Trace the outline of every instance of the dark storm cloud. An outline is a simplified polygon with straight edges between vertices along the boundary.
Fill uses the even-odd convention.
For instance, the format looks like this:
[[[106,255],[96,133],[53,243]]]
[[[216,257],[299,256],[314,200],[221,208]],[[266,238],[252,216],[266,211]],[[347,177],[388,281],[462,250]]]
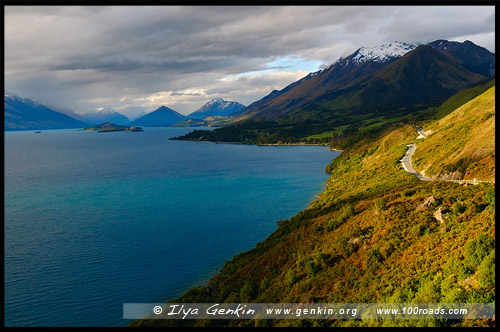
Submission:
[[[494,7],[407,7],[325,7],[321,6],[303,7],[252,7],[240,6],[180,7],[176,6],[156,7],[26,7],[6,6],[5,11],[5,62],[6,88],[24,96],[82,111],[98,107],[116,107],[123,110],[136,110],[155,107],[160,103],[172,104],[181,112],[188,113],[212,98],[220,97],[248,104],[264,96],[274,89],[280,89],[323,64],[328,64],[362,46],[371,46],[390,41],[424,42],[436,39],[469,39],[494,52]],[[317,62],[316,68],[299,68],[294,65],[280,63],[280,59],[291,56]]]

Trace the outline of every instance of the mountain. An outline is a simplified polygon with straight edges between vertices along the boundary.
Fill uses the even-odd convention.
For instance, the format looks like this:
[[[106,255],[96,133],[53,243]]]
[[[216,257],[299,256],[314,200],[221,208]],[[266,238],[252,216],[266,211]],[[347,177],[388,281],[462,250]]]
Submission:
[[[443,40],[437,40],[433,42],[427,44],[428,45],[442,52],[457,58],[463,66],[472,71],[483,75],[491,77],[495,75],[495,55],[486,49],[475,44],[467,40],[462,43],[458,42]]]
[[[484,75],[469,71],[454,58],[425,45],[421,45],[399,59],[391,63],[357,83],[338,91],[331,92],[320,97],[310,104],[307,108],[318,107],[328,111],[335,110],[342,110],[356,114],[370,112],[386,114],[406,114],[413,110],[415,105],[421,104],[430,105],[442,102],[455,93],[487,79]]]
[[[182,121],[189,118],[165,106],[161,106],[156,110],[141,117],[133,121],[132,124],[135,126],[139,125],[142,126],[169,126],[177,122]]]
[[[88,122],[93,125],[108,122],[125,125],[129,125],[131,122],[129,118],[113,109],[105,109],[101,111],[91,112],[81,114],[84,118],[88,119]]]
[[[216,98],[211,100],[204,105],[199,109],[195,111],[187,116],[194,119],[203,119],[210,116],[228,116],[233,114],[245,108],[243,104],[233,101],[226,101],[220,98]]]
[[[342,58],[323,70],[309,75],[278,92],[274,91],[266,97],[250,105],[237,115],[236,121],[260,118],[281,120],[289,122],[308,119],[318,122],[350,115],[356,116],[373,111],[382,113],[386,110],[406,110],[402,113],[412,111],[416,104],[427,105],[441,102],[459,90],[475,84],[487,78],[472,65],[465,67],[464,63],[475,62],[454,57],[457,52],[445,52],[428,45],[416,45],[401,43],[391,43],[372,48],[361,48],[346,58]],[[480,53],[485,49],[467,43],[457,43],[456,48],[471,48]],[[382,90],[389,93],[380,98]],[[418,68],[411,68],[418,63]],[[379,96],[374,100],[373,95]]]
[[[326,168],[330,175],[323,193],[304,210],[289,219],[278,221],[276,230],[252,249],[233,256],[207,284],[190,289],[170,303],[425,303],[495,303],[495,184],[466,185],[442,181],[431,182],[421,181],[404,169],[400,161],[411,142],[418,146],[412,162],[418,171],[426,170],[436,175],[462,169],[464,176],[481,180],[495,180],[495,88],[493,87],[454,110],[439,120],[426,119],[417,125],[433,131],[425,138],[418,140],[415,125],[394,123],[376,135],[350,144]],[[496,326],[492,319],[436,319],[418,320],[410,319],[269,319],[193,320],[173,319],[167,320],[145,319],[133,322],[130,326],[179,326],[334,327],[423,327]]]
[[[492,78],[472,71],[463,66],[463,61],[428,45],[398,47],[399,52],[388,46],[382,47],[392,52],[359,50],[322,71],[310,74],[279,92],[274,92],[261,100],[252,104],[234,116],[230,123],[221,128],[210,131],[194,131],[176,139],[197,140],[262,144],[313,142],[327,143],[332,140],[349,140],[360,139],[381,130],[392,123],[401,122],[410,123],[415,120],[415,116],[437,112],[436,107],[458,91],[492,81]],[[400,57],[396,57],[408,49],[412,49]]]
[[[81,121],[85,123],[90,124],[90,121],[86,118],[70,109],[65,107],[61,107],[57,105],[47,104],[45,106],[57,112],[65,114],[77,120]]]
[[[384,67],[418,46],[416,45],[399,42],[385,44],[375,47],[361,47],[352,54],[344,58],[339,59],[325,69],[309,74],[300,80],[289,85],[280,91],[274,90],[269,95],[258,101],[253,103],[239,113],[239,120],[255,118],[264,118],[269,119],[281,116],[292,110],[296,109],[313,101],[329,92],[339,90],[351,85],[372,73]]]
[[[11,93],[4,93],[4,130],[16,130],[53,129],[82,128],[88,125],[87,124],[62,113],[53,110],[28,98],[23,98]]]

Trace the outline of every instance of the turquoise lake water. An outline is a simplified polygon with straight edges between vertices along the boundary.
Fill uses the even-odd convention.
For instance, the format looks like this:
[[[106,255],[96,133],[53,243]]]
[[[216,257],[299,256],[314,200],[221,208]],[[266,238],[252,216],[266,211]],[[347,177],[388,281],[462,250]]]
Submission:
[[[122,319],[122,304],[163,302],[178,296],[191,287],[204,284],[231,258],[242,251],[251,249],[276,229],[276,221],[289,218],[308,206],[324,188],[328,176],[323,170],[339,153],[320,146],[263,146],[176,141],[167,138],[188,133],[192,128],[145,128],[144,132],[135,133],[125,132],[101,133],[64,130],[9,132],[5,133],[5,326],[123,326],[130,322]]]

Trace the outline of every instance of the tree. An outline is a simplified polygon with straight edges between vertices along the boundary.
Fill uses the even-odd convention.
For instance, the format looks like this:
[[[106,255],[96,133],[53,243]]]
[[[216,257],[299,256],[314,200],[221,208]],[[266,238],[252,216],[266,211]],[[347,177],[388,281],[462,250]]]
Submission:
[[[495,250],[491,250],[490,254],[483,260],[478,269],[478,277],[479,285],[483,287],[495,287]]]
[[[385,199],[383,198],[382,198],[375,200],[374,203],[376,209],[379,213],[386,210],[387,208],[387,203]]]

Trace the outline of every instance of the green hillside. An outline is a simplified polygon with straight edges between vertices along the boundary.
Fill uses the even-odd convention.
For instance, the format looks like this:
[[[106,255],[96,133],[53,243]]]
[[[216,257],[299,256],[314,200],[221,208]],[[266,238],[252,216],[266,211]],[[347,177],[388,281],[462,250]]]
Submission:
[[[429,136],[417,143],[418,148],[415,154],[413,163],[417,170],[432,178],[439,178],[454,177],[458,179],[466,179],[489,180],[494,179],[495,165],[495,87],[492,87],[480,96],[473,99],[438,121],[428,124],[424,129],[432,132]]]
[[[178,302],[335,303],[401,302],[408,303],[495,303],[494,287],[495,193],[493,184],[465,185],[448,182],[424,182],[403,170],[400,161],[410,143],[417,143],[418,159],[417,166],[430,164],[439,159],[441,164],[432,168],[437,173],[450,165],[456,165],[462,156],[480,155],[490,161],[474,163],[474,174],[491,175],[494,168],[494,147],[483,141],[494,138],[494,87],[438,121],[426,124],[425,129],[432,129],[435,133],[423,141],[416,141],[417,134],[414,126],[398,123],[386,128],[375,137],[365,138],[351,145],[326,168],[331,173],[325,192],[306,209],[290,219],[279,221],[277,230],[253,249],[235,256],[204,286],[191,289],[173,302]],[[175,321],[171,320],[141,320],[130,324],[134,326],[387,326],[493,326],[494,322],[483,320],[454,321],[436,320],[234,320],[230,321],[216,320]],[[431,149],[433,140],[444,140],[451,146],[462,149],[459,154],[452,154],[446,149]],[[433,214],[440,208],[445,211],[443,221],[438,221]],[[432,195],[435,201],[428,206],[417,208]],[[447,128],[451,123],[456,130]],[[467,131],[466,139],[461,135]]]

